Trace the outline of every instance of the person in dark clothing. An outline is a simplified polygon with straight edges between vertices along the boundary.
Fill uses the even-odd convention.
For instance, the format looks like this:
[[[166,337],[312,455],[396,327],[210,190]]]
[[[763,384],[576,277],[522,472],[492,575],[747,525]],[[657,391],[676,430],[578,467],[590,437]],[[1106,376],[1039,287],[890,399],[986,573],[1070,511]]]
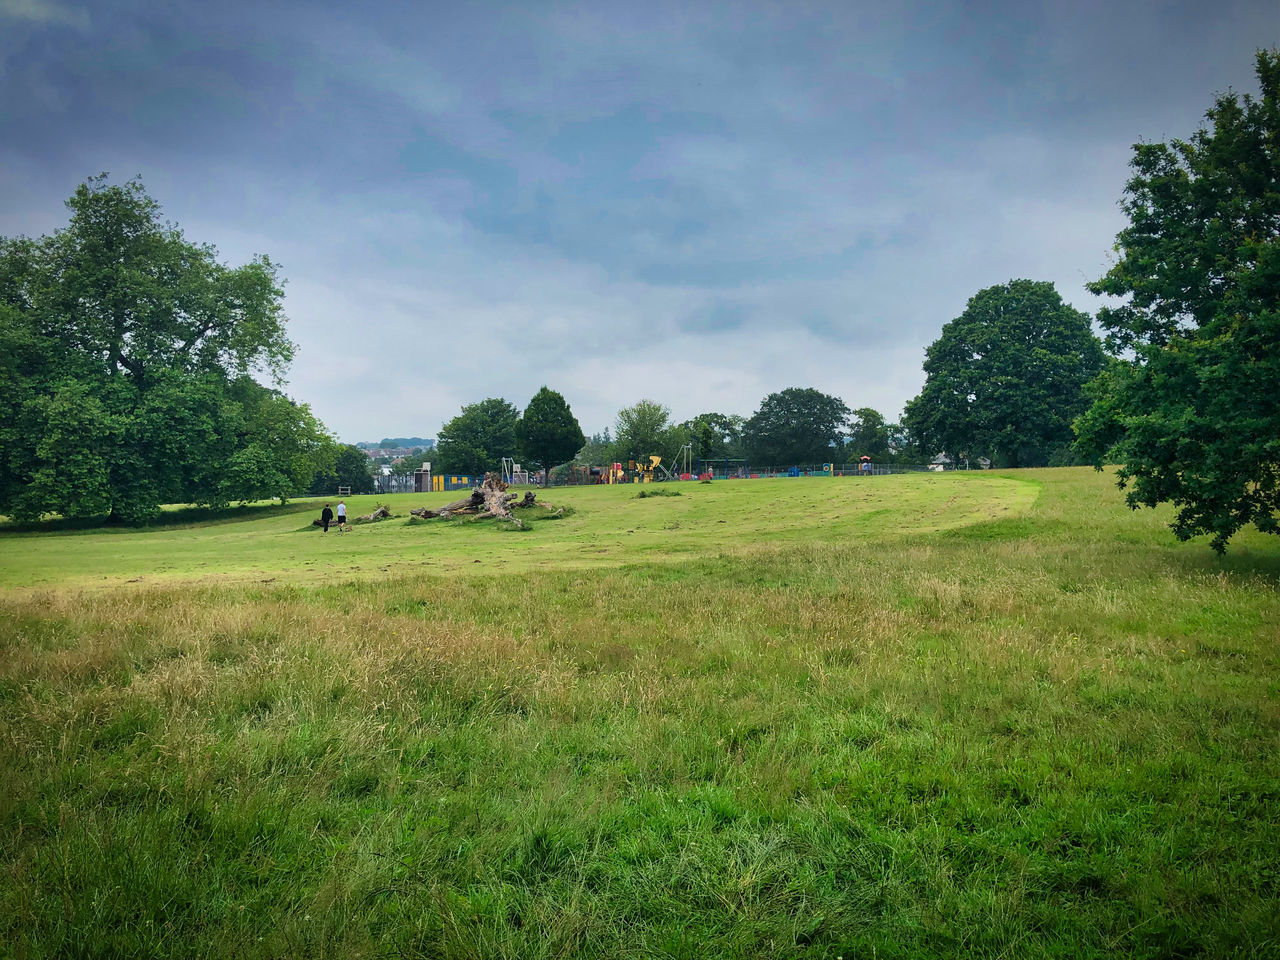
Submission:
[[[334,516],[333,512],[328,504],[326,504],[323,509],[321,515],[322,532],[327,533]]]

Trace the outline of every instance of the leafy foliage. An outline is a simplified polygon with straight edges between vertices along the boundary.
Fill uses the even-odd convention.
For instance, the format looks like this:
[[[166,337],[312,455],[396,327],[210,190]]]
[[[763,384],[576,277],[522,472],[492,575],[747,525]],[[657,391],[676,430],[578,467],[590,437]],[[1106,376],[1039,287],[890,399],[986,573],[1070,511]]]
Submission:
[[[601,433],[592,435],[575,455],[573,462],[582,466],[601,465],[612,462],[614,451],[614,445],[609,428],[606,427]]]
[[[616,418],[614,452],[616,459],[623,462],[630,460],[642,460],[654,454],[668,459],[673,456],[678,443],[674,443],[671,433],[669,408],[652,400],[642,399],[637,404],[619,411]]]
[[[962,315],[944,326],[940,337],[928,348],[925,363],[926,383],[921,393],[906,406],[904,425],[929,454],[943,452],[957,459],[986,455],[1001,466],[1044,466],[1058,450],[1072,443],[1071,421],[1088,406],[1083,386],[1099,372],[1104,358],[1101,344],[1091,330],[1088,316],[1064,303],[1051,282],[1016,280],[982,290],[971,299]]]
[[[438,463],[434,468],[438,473],[451,472],[466,474],[481,474],[499,469],[501,457],[511,456],[516,452],[519,410],[502,398],[489,398],[479,402],[463,406],[460,414],[442,426],[437,443]]]
[[[743,457],[742,435],[746,419],[740,416],[711,412],[702,414],[679,425],[686,433],[695,459],[706,460],[738,459]]]
[[[530,401],[520,420],[517,431],[522,457],[532,465],[539,467],[550,467],[570,461],[586,442],[580,426],[563,396],[559,393],[543,386]]]
[[[1120,359],[1096,386],[1094,406],[1076,423],[1082,449],[1099,464],[1108,455],[1121,463],[1118,481],[1132,507],[1172,503],[1178,508],[1172,527],[1179,540],[1206,533],[1219,553],[1233,534],[1250,523],[1269,533],[1280,532],[1280,213],[1280,52],[1257,54],[1261,98],[1224,93],[1206,114],[1209,124],[1186,141],[1137,144],[1122,207],[1130,223],[1117,237],[1118,262],[1089,288],[1095,293],[1128,298],[1123,304],[1099,311],[1109,347]]]
[[[846,458],[851,460],[863,456],[869,456],[878,461],[887,460],[891,454],[890,446],[891,426],[879,412],[871,408],[863,407],[853,411],[849,426]]]
[[[374,480],[371,470],[372,462],[365,452],[357,446],[346,444],[337,447],[332,470],[315,472],[309,489],[312,494],[333,494],[339,486],[349,487],[353,495],[373,493],[375,488]]]
[[[0,511],[24,520],[45,514],[137,520],[154,516],[162,502],[188,502],[217,505],[262,494],[285,497],[305,486],[328,444],[324,430],[307,409],[252,381],[255,370],[279,378],[294,351],[285,334],[277,266],[263,256],[235,269],[219,263],[213,247],[188,243],[176,227],[159,222],[159,207],[137,180],[112,186],[101,176],[81,185],[68,202],[70,225],[42,239],[0,237]]]
[[[814,388],[790,388],[766,397],[757,412],[743,425],[743,439],[749,459],[760,465],[776,465],[826,462],[832,459],[834,449],[843,443],[849,410],[840,398],[824,394]]]

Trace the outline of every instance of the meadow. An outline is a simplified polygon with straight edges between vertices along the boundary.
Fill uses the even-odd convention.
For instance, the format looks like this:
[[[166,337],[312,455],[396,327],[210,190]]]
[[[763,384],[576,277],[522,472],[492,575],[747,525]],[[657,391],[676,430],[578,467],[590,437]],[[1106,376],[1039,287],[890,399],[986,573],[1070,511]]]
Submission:
[[[513,532],[491,522],[387,520],[340,536],[309,527],[320,503],[248,507],[211,518],[181,511],[146,530],[0,529],[0,943],[18,957],[1185,957],[1280,957],[1280,540],[1242,534],[1225,557],[1172,539],[1164,511],[1129,512],[1109,477],[1084,468],[1033,471],[678,484],[679,496],[636,497],[640,486],[546,491],[566,515]],[[452,499],[439,494],[390,499],[395,513]]]

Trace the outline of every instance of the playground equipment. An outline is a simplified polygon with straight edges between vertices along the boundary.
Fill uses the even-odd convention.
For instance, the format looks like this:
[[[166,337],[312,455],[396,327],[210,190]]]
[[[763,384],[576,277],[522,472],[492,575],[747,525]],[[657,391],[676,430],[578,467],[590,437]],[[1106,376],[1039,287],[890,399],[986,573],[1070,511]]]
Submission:
[[[676,468],[675,473],[680,474],[687,475],[691,474],[692,456],[692,443],[686,443],[678,451],[674,461]],[[669,477],[672,477],[672,471],[667,471]]]
[[[593,467],[585,468],[592,484],[612,484],[624,482],[625,471],[621,462],[615,462],[604,467]]]
[[[660,468],[662,457],[654,455],[648,457],[648,462],[632,460],[628,462],[628,469],[632,476],[633,482],[648,483],[655,481],[655,471]],[[666,471],[667,477],[671,477],[670,471]]]
[[[527,485],[529,481],[528,471],[522,469],[522,465],[515,462],[513,458],[503,457],[501,461],[501,480],[508,485],[522,484]]]

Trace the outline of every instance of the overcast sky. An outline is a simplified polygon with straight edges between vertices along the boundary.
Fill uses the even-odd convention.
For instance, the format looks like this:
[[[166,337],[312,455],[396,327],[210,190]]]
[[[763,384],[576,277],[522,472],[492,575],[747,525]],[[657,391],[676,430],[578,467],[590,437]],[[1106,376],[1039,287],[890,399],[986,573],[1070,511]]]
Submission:
[[[212,243],[231,264],[264,252],[283,265],[295,359],[287,387],[345,441],[435,433],[463,404],[499,395],[522,407],[543,383],[564,394],[589,435],[612,424],[617,409],[646,396],[667,404],[678,421],[709,410],[750,415],[768,392],[809,385],[895,418],[923,383],[923,350],[979,289],[1015,278],[1050,280],[1075,307],[1095,311],[1083,284],[1106,270],[1132,143],[1192,133],[1218,90],[1255,91],[1253,51],[1280,43],[1280,5],[1274,2],[746,3],[253,3],[136,3],[0,0],[0,235],[40,235],[66,223],[65,200],[85,177],[105,170],[120,181],[136,175],[191,240]]]

